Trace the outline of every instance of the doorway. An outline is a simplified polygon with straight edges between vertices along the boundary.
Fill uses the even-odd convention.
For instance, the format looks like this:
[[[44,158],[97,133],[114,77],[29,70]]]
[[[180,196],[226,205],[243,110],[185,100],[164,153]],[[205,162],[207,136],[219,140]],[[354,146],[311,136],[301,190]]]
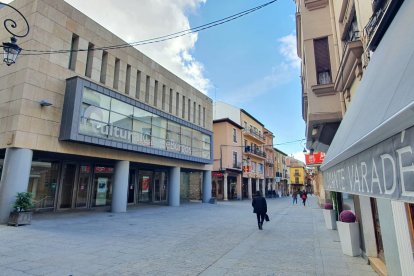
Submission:
[[[87,208],[90,195],[91,171],[91,166],[89,165],[80,165],[79,174],[77,185],[77,189],[75,202],[75,208]]]
[[[158,171],[140,170],[138,173],[138,177],[137,181],[138,185],[137,193],[137,198],[139,203],[163,203],[167,201],[167,194],[168,180],[167,173],[163,171]],[[130,180],[130,189],[133,185]],[[134,179],[134,177],[130,175],[130,179]]]
[[[167,200],[167,185],[168,181],[166,172],[158,171],[157,170],[154,174],[153,191],[154,189],[153,198],[153,202],[159,202],[157,203],[166,202]]]
[[[373,218],[374,228],[376,241],[378,258],[381,259],[385,264],[384,249],[382,239],[381,229],[378,212],[378,209],[376,201],[374,198],[370,198],[372,214]]]
[[[76,173],[77,169],[77,165],[75,164],[70,163],[66,163],[63,165],[60,195],[58,207],[60,209],[67,209],[72,208],[73,203],[74,199]]]
[[[138,178],[138,202],[143,203],[147,203],[152,201],[152,198],[153,188],[151,184],[153,180],[153,172],[151,171],[139,171]]]

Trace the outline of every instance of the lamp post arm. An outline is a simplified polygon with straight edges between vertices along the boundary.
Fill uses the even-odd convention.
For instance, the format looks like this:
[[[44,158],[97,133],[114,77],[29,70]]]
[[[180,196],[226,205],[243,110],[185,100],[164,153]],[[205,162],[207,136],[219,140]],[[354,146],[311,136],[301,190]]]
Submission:
[[[6,6],[12,9],[18,13],[24,20],[27,26],[27,30],[24,34],[20,35],[17,34],[13,32],[11,28],[15,29],[16,27],[17,29],[17,23],[13,19],[7,18],[4,20],[3,24],[6,30],[11,34],[16,37],[23,37],[27,36],[30,30],[30,28],[27,20],[23,14],[11,5],[1,2],[0,3],[0,7],[2,6]]]

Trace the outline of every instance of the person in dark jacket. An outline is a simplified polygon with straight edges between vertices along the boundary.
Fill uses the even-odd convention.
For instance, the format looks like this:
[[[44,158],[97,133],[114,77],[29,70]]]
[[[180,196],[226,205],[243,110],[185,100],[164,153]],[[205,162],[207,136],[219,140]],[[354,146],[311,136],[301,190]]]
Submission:
[[[264,219],[265,221],[265,216],[267,212],[267,204],[266,199],[262,196],[260,191],[256,191],[256,194],[254,198],[253,196],[252,205],[254,210],[253,211],[257,216],[258,227],[261,231],[262,230]]]

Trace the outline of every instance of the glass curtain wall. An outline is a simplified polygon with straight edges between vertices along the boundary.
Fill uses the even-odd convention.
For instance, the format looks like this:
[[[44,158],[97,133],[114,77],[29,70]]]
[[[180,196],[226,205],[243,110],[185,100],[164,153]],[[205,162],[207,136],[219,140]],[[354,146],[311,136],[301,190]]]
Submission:
[[[83,94],[80,129],[80,133],[144,146],[156,148],[202,158],[210,159],[211,137],[201,132],[184,126],[139,108],[99,93],[88,88],[84,88]]]

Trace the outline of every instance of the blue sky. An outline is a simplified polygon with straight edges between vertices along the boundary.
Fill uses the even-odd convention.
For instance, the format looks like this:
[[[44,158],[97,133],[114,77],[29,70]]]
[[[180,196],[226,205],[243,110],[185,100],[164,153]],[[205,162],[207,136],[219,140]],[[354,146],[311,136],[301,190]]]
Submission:
[[[291,0],[280,0],[249,15],[207,30],[160,43],[141,46],[136,48],[215,100],[221,100],[246,110],[275,134],[274,144],[281,150],[288,154],[295,154],[298,158],[303,159],[303,143],[298,142],[281,145],[277,144],[304,138],[305,126],[301,116],[301,104],[300,69],[296,51],[295,26],[295,3]],[[177,32],[208,23],[266,3],[267,0],[177,0],[170,1],[151,0],[64,0],[124,40],[130,43]]]
[[[203,64],[205,76],[210,81],[209,96],[215,100],[221,100],[244,109],[266,125],[275,135],[275,144],[296,140],[304,138],[305,125],[301,116],[301,102],[300,69],[296,55],[294,14],[295,10],[294,1],[281,0],[251,14],[220,26],[199,33],[197,42],[192,52],[193,57]],[[198,26],[256,6],[266,2],[262,1],[207,0],[206,4],[202,4],[196,13],[191,13],[189,17],[191,26]],[[287,154],[302,152],[304,145],[299,142],[276,146]]]

